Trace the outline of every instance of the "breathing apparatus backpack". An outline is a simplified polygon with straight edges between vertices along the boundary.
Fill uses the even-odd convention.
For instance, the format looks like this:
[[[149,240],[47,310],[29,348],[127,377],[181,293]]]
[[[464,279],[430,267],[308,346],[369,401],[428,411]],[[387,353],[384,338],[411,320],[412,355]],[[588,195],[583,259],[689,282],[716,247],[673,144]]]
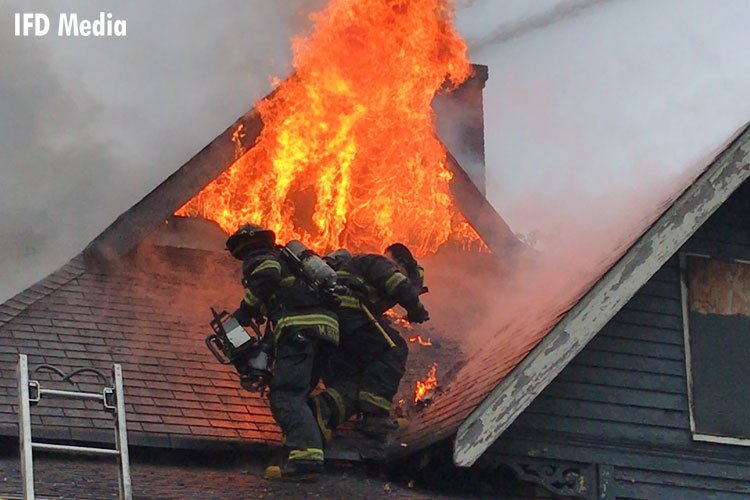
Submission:
[[[210,324],[214,332],[205,339],[206,345],[219,362],[226,365],[233,364],[240,375],[240,382],[244,389],[263,394],[272,376],[273,338],[270,321],[266,323],[266,331],[262,335],[259,325],[254,322],[250,322],[251,333],[240,325],[236,318],[226,311],[218,313],[211,307],[213,318]],[[339,301],[335,294],[337,283],[337,273],[316,254],[299,241],[293,239],[285,246],[278,246],[281,256],[295,274],[305,281],[320,297],[322,305],[331,309],[338,308]]]
[[[336,271],[314,252],[297,240],[290,240],[281,250],[281,254],[290,265],[293,270],[317,292],[323,305],[328,308],[334,310],[338,308],[340,301],[336,296],[337,284],[337,276]]]

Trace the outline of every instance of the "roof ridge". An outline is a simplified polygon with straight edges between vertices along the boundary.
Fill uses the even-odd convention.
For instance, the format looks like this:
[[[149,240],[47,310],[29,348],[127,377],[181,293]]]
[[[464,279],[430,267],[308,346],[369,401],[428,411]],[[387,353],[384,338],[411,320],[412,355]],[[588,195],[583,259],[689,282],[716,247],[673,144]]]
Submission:
[[[0,328],[2,328],[31,306],[41,299],[50,295],[84,273],[86,269],[83,259],[83,254],[79,253],[69,261],[58,269],[7,300],[0,305]]]

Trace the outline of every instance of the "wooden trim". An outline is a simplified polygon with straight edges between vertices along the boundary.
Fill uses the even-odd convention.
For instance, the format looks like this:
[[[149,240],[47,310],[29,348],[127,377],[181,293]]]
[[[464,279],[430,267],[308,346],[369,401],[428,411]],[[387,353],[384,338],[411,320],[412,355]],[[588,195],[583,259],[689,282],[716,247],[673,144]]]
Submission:
[[[233,163],[253,145],[263,126],[262,120],[254,107],[234,123],[136,204],[121,215],[85,248],[84,257],[87,264],[111,262],[132,249],[148,235],[159,227],[164,221]],[[234,135],[241,128],[243,135]]]
[[[750,126],[744,125],[741,132],[696,181],[692,184],[627,252],[564,317],[560,322],[489,395],[459,427],[455,441],[454,462],[459,466],[471,466],[599,331],[651,276],[658,271],[714,212],[750,175]]]
[[[692,432],[693,440],[697,441],[717,443],[721,444],[725,444],[745,446],[750,446],[750,439],[736,438],[727,437],[710,435]]]
[[[446,164],[448,168],[454,175],[450,182],[450,189],[457,207],[462,214],[481,237],[493,253],[500,259],[501,263],[508,260],[522,249],[529,249],[515,235],[500,215],[489,202],[455,158],[446,147]]]
[[[693,385],[691,365],[691,354],[689,338],[688,301],[686,268],[687,264],[687,253],[681,253],[679,256],[680,282],[680,286],[683,328],[683,338],[685,354],[686,376],[686,380],[688,399],[690,430],[693,435],[696,429],[693,406]]]

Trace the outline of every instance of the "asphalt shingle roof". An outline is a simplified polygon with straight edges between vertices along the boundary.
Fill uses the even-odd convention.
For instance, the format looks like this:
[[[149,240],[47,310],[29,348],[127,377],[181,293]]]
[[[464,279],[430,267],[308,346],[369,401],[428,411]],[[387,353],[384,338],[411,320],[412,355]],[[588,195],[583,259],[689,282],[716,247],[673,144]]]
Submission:
[[[206,348],[204,339],[211,331],[209,306],[234,310],[244,291],[239,281],[240,263],[224,252],[218,252],[143,244],[115,265],[104,268],[87,268],[79,256],[53,274],[2,305],[3,317],[0,334],[0,434],[17,436],[16,366],[19,353],[28,354],[30,369],[48,363],[68,373],[77,368],[95,367],[109,376],[113,362],[122,364],[130,444],[174,448],[203,448],[229,441],[250,445],[274,446],[280,444],[281,434],[269,411],[267,399],[241,389],[234,368],[220,365]],[[44,400],[31,410],[34,438],[110,443],[113,438],[111,415],[101,411],[97,401]],[[433,360],[440,361],[441,370],[447,370],[460,355],[454,344],[443,342],[442,348],[411,345],[410,363],[397,400],[403,400],[398,411],[414,412],[411,400],[415,380],[424,376]],[[44,387],[68,390],[73,387],[48,371],[31,374]],[[101,392],[102,382],[93,376],[76,376],[79,390]],[[351,437],[351,430],[344,429],[341,435]],[[436,336],[422,329],[424,336]]]
[[[242,293],[236,261],[227,255],[187,249],[149,247],[126,258],[116,267],[96,270],[85,269],[79,256],[46,279],[3,304],[3,322],[0,326],[0,369],[3,375],[0,390],[0,421],[4,434],[16,432],[15,366],[18,352],[28,354],[30,367],[45,363],[69,372],[78,367],[93,366],[108,374],[113,363],[122,363],[127,406],[128,429],[133,433],[132,443],[184,446],[192,439],[228,438],[270,444],[279,443],[280,435],[265,400],[240,388],[233,371],[217,363],[204,346],[204,338],[210,331],[208,305],[234,307]],[[97,403],[77,401],[56,401],[46,404],[44,400],[33,412],[35,424],[40,424],[39,435],[60,439],[109,440],[111,424],[109,415],[95,410]],[[45,386],[70,389],[57,376],[40,372],[33,376]],[[100,383],[94,377],[82,377],[79,387],[83,390],[100,390]]]

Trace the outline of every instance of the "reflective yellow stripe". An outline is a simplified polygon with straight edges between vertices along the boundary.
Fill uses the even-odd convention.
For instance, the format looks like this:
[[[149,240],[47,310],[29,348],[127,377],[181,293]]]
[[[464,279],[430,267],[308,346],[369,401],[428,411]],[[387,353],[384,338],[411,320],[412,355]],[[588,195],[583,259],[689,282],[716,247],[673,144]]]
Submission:
[[[390,410],[391,405],[391,401],[387,399],[369,392],[365,391],[360,391],[358,395],[359,400],[366,402],[378,407]]]
[[[355,297],[345,295],[338,297],[341,301],[340,307],[352,308],[357,309],[361,307],[360,301]]]
[[[278,321],[274,328],[274,337],[277,341],[284,329],[295,326],[316,326],[321,325],[326,326],[332,329],[337,333],[339,332],[338,321],[334,318],[324,314],[306,314],[304,315],[287,316]]]
[[[289,460],[303,460],[324,461],[324,453],[322,449],[316,448],[306,448],[308,449],[295,450],[291,450],[289,454]]]
[[[418,267],[418,274],[419,278],[423,279],[425,274],[424,272],[424,268],[420,267]]]
[[[290,276],[283,278],[280,282],[280,286],[285,287],[289,287],[293,285],[295,280],[295,276]]]
[[[317,395],[312,398],[312,400],[315,406],[314,413],[318,427],[322,436],[325,445],[332,439],[332,433],[323,418],[322,409],[322,399],[321,395]]]
[[[389,295],[393,293],[398,285],[402,282],[407,280],[406,276],[399,272],[395,272],[395,273],[391,275],[388,279],[385,284],[385,290]]]
[[[338,421],[337,423],[340,424],[344,422],[347,418],[344,401],[340,393],[336,389],[332,388],[328,388],[323,392],[326,392],[334,401],[337,407]]]
[[[251,290],[247,289],[243,299],[244,302],[253,307],[257,307],[261,304],[260,300],[253,294]]]
[[[275,269],[277,273],[281,273],[281,266],[279,262],[275,260],[268,259],[262,262],[251,272],[251,276],[255,274],[263,271],[269,269]]]
[[[353,274],[347,271],[343,270],[338,270],[340,271],[336,271],[337,276],[342,278],[349,279],[354,279],[359,282],[359,283],[364,284],[364,279],[359,276]]]

